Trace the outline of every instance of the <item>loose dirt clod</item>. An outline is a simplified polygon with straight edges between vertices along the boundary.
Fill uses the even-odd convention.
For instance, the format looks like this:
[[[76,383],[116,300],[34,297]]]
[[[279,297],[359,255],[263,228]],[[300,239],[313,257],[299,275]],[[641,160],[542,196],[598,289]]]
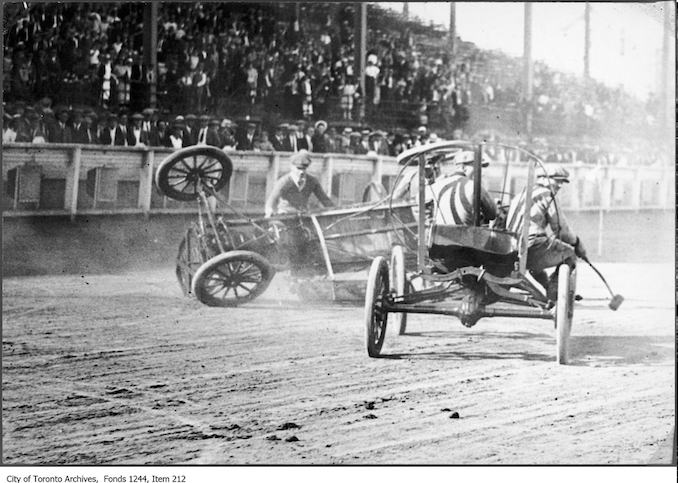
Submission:
[[[276,435],[271,435],[264,438],[267,440],[274,441],[278,441],[281,439]]]
[[[455,411],[456,412],[453,412],[450,416],[450,418],[455,419],[459,419],[460,417],[459,413]]]
[[[452,410],[449,408],[443,408],[442,407],[441,412],[449,412]]]
[[[377,419],[378,417],[376,415],[372,414],[368,414],[363,417],[366,419]]]
[[[287,442],[296,442],[300,440],[295,436],[291,436],[287,438],[284,440]]]

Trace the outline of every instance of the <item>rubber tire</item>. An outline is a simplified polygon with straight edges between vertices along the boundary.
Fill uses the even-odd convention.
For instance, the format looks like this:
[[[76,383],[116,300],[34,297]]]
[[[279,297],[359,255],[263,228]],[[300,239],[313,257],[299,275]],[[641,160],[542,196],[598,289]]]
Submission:
[[[228,182],[231,176],[233,169],[232,162],[225,152],[213,146],[205,146],[204,145],[187,147],[173,153],[163,160],[160,164],[155,174],[155,183],[162,194],[170,198],[180,201],[190,201],[198,199],[199,196],[197,192],[191,193],[185,193],[177,190],[170,185],[168,176],[170,172],[179,161],[183,159],[195,156],[204,156],[215,159],[222,166],[222,172],[221,176],[213,185],[213,189],[217,191],[221,190]]]
[[[409,292],[409,284],[406,278],[404,251],[402,246],[397,245],[392,248],[389,269],[389,276],[390,288],[394,291],[396,296],[401,296]],[[399,335],[405,334],[407,325],[407,313],[394,313],[392,321],[399,326]]]
[[[182,293],[186,296],[192,296],[192,281],[194,272],[193,267],[198,268],[209,258],[200,244],[197,226],[192,226],[187,229],[186,233],[179,246],[176,262],[176,267],[175,271]],[[182,257],[185,258],[185,266],[182,262]]]
[[[204,263],[197,271],[193,277],[192,286],[193,293],[199,301],[206,305],[214,307],[234,307],[252,301],[266,290],[272,279],[275,274],[275,270],[269,262],[262,256],[256,253],[248,251],[237,251],[237,250],[218,255]],[[217,267],[236,262],[246,262],[256,266],[261,274],[261,281],[255,285],[254,289],[245,296],[232,298],[228,299],[214,296],[207,291],[206,283],[210,274],[214,272]]]
[[[379,357],[385,337],[388,317],[388,313],[382,313],[377,306],[380,298],[388,294],[389,290],[389,274],[388,265],[384,257],[378,256],[373,261],[369,272],[366,291],[364,313],[366,349],[369,357]]]
[[[571,286],[570,267],[566,264],[561,264],[558,269],[558,293],[556,305],[556,341],[557,351],[556,360],[558,364],[566,365],[569,360],[569,338],[571,330],[573,311],[573,304],[574,294]]]

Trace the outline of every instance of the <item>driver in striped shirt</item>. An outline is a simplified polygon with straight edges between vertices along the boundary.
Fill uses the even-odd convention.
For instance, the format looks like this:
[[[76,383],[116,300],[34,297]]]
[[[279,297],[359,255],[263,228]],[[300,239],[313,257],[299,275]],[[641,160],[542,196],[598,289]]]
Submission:
[[[551,267],[555,267],[566,262],[571,268],[575,267],[577,257],[586,259],[586,249],[581,241],[570,228],[556,200],[556,195],[565,183],[569,183],[569,172],[560,166],[550,165],[539,174],[532,192],[532,202],[529,217],[529,227],[527,261],[527,268],[535,279],[545,287],[549,298],[556,298],[556,290],[557,270],[549,278],[544,270]],[[523,230],[526,189],[512,200],[507,217],[507,230],[520,234]]]

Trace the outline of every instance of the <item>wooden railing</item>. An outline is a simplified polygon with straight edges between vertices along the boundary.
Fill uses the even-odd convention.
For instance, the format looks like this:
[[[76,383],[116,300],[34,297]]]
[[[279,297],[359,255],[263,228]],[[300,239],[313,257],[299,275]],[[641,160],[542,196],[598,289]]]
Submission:
[[[153,182],[155,169],[172,150],[168,148],[147,147],[141,148],[62,144],[34,144],[14,143],[5,145],[2,150],[3,200],[3,217],[100,215],[174,213],[194,212],[197,208],[195,204],[172,200],[159,193]],[[572,182],[559,194],[559,201],[567,210],[615,210],[670,209],[674,207],[674,171],[670,168],[604,166],[569,164]],[[317,154],[309,171],[320,179],[324,188],[340,206],[360,201],[365,187],[372,182],[380,182],[389,189],[400,169],[394,158],[381,156],[363,156],[343,154]],[[233,176],[220,195],[233,206],[244,212],[255,214],[263,212],[265,200],[277,178],[289,170],[289,152],[228,152],[234,166]],[[497,199],[502,190],[515,193],[524,182],[526,171],[524,163],[511,163],[506,184],[503,183],[506,163],[501,155],[484,173],[484,183]]]

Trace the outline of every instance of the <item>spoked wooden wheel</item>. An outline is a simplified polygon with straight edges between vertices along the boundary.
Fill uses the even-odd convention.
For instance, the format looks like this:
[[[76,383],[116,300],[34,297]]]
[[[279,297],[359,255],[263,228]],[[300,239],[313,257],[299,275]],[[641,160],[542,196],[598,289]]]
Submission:
[[[176,276],[182,291],[186,297],[192,295],[192,282],[193,276],[199,268],[211,255],[200,238],[199,231],[195,225],[188,228],[184,237],[180,243],[176,263]]]
[[[207,261],[198,269],[193,278],[192,285],[192,290],[198,300],[209,306],[230,307],[249,302],[264,292],[276,272],[268,261],[260,255],[250,251],[232,251],[221,254]]]
[[[173,199],[181,201],[189,201],[197,199],[201,190],[211,190],[218,191],[226,185],[232,173],[232,163],[228,156],[221,150],[212,146],[192,146],[176,152],[164,159],[157,169],[155,179],[156,184],[163,194]]]
[[[390,287],[396,296],[402,296],[409,292],[409,284],[406,279],[404,251],[402,246],[397,245],[393,247],[391,254],[391,262],[389,268],[389,273]],[[393,320],[399,327],[399,335],[405,334],[407,325],[407,313],[393,313]]]
[[[574,271],[571,272],[570,267],[565,264],[561,264],[558,269],[558,293],[556,305],[556,330],[557,362],[560,364],[567,364],[569,359],[569,338],[572,324],[574,300]]]
[[[366,329],[366,346],[369,357],[379,357],[384,340],[387,324],[388,312],[384,311],[383,303],[389,292],[389,273],[387,261],[380,256],[374,259],[369,272],[365,300],[364,318]]]

